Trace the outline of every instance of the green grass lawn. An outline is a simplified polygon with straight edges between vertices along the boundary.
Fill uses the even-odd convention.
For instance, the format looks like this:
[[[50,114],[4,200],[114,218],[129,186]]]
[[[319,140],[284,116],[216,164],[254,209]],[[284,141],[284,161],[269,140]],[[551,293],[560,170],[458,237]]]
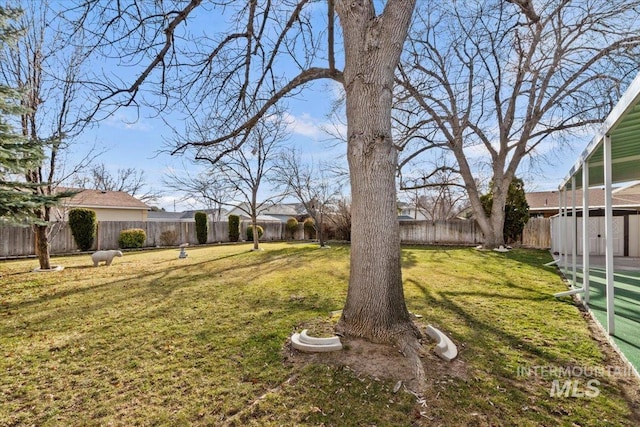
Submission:
[[[395,380],[372,378],[336,365],[284,363],[283,347],[291,333],[309,325],[316,333],[327,330],[331,311],[340,310],[346,296],[349,247],[340,245],[322,251],[312,244],[265,244],[263,252],[249,252],[250,245],[189,248],[187,259],[178,259],[178,249],[126,253],[109,267],[92,268],[89,255],[53,259],[67,268],[58,273],[32,273],[36,260],[5,261],[0,264],[0,425],[71,425],[331,425],[335,426],[488,425],[638,425],[619,379],[608,375],[598,376],[598,397],[549,397],[554,379],[569,379],[549,371],[522,376],[524,368],[571,367],[594,370],[614,364],[591,337],[587,323],[570,300],[555,300],[552,294],[566,288],[554,269],[541,265],[551,259],[547,252],[518,250],[505,254],[462,248],[403,248],[405,294],[409,310],[422,316],[416,323],[442,328],[458,345],[460,358],[449,364],[427,356],[425,360],[429,386],[422,405],[408,392],[393,393]],[[424,347],[430,351],[434,344],[427,340]],[[580,376],[581,388],[588,379]]]

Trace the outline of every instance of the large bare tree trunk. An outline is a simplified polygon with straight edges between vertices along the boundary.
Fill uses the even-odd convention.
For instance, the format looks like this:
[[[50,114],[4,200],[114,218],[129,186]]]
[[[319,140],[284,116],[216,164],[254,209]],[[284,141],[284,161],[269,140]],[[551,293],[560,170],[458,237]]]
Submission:
[[[505,208],[510,180],[495,188],[494,187],[492,210],[489,218],[490,228],[485,234],[485,241],[484,246],[487,248],[495,248],[505,244],[504,236],[505,214]]]
[[[344,70],[348,132],[348,156],[352,197],[352,213],[351,268],[347,300],[337,329],[346,335],[366,338],[375,342],[394,343],[404,346],[416,344],[420,334],[413,324],[405,304],[402,285],[395,177],[397,162],[397,152],[391,136],[391,108],[393,95],[394,71],[397,65],[413,10],[409,1],[389,1],[383,14],[376,18],[372,5],[367,2],[339,2],[335,6],[344,32],[345,52],[345,66]]]
[[[506,178],[500,172],[501,168],[504,163],[506,155],[501,154],[497,160],[498,168],[494,170],[494,179],[503,185],[494,185],[492,210],[490,215],[486,215],[481,200],[481,196],[474,177],[466,157],[462,149],[462,141],[456,141],[459,143],[452,145],[452,150],[457,160],[460,171],[476,220],[482,231],[484,236],[483,247],[489,249],[496,248],[504,244],[504,233],[503,233],[505,213],[504,208],[507,196],[508,188],[512,178]]]
[[[351,268],[347,298],[341,318],[336,329],[345,335],[365,338],[374,342],[395,344],[411,360],[416,383],[411,386],[420,391],[424,388],[424,371],[419,355],[421,334],[413,323],[405,303],[401,272],[401,260],[395,177],[397,166],[397,151],[391,135],[391,111],[393,96],[394,72],[399,60],[413,11],[414,1],[388,1],[382,15],[376,17],[373,5],[368,2],[336,2],[336,9],[344,32],[345,54],[344,81],[346,99],[348,146],[347,150],[352,196],[352,213]]]
[[[494,194],[494,198],[490,217],[486,215],[480,201],[480,196],[476,189],[473,191],[468,191],[469,199],[472,205],[473,210],[476,215],[476,220],[484,236],[483,247],[489,249],[496,248],[504,244],[504,232],[503,234],[505,215],[504,208],[506,201],[506,193],[501,190],[497,190]],[[469,185],[467,188],[470,189]]]

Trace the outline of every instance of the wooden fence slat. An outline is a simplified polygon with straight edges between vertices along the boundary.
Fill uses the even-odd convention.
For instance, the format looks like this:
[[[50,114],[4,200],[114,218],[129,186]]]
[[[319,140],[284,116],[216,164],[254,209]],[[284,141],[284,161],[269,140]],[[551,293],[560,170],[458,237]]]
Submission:
[[[551,247],[551,218],[530,218],[523,231],[522,242],[522,246],[529,248],[547,249]]]

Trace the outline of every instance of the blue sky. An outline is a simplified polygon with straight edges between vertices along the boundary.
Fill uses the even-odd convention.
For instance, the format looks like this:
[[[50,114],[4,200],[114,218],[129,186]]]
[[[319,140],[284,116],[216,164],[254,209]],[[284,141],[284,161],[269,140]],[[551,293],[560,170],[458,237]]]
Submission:
[[[165,152],[167,143],[172,131],[161,119],[142,109],[139,119],[135,110],[120,109],[111,116],[87,131],[78,139],[72,157],[80,158],[94,142],[106,150],[95,162],[102,163],[114,174],[120,169],[129,168],[144,170],[145,181],[150,188],[164,193],[157,205],[170,211],[177,210],[193,209],[193,204],[180,202],[181,195],[174,194],[172,190],[166,190],[162,181],[168,170],[173,169],[178,173],[186,168],[193,174],[194,168],[189,154],[172,156]],[[331,126],[328,116],[336,88],[335,83],[329,81],[316,83],[293,100],[288,102],[287,119],[291,136],[288,143],[300,150],[307,159],[315,163],[328,162],[346,166],[346,147],[332,139],[323,129]],[[165,120],[172,120],[171,116],[166,116]]]

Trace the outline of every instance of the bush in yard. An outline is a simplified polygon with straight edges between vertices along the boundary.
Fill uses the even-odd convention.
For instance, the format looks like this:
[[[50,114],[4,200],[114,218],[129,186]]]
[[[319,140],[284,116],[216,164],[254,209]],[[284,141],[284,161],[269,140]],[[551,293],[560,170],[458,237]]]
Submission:
[[[240,235],[240,217],[237,215],[228,215],[229,237],[230,242],[238,242]]]
[[[160,235],[160,239],[161,245],[166,246],[175,246],[177,242],[178,236],[176,231],[174,230],[169,230],[162,232]]]
[[[92,246],[96,235],[97,225],[97,217],[95,211],[89,209],[79,208],[70,209],[69,216],[69,224],[74,240],[81,251],[88,251]]]
[[[146,238],[146,232],[142,229],[126,229],[121,231],[118,242],[120,248],[124,249],[131,248],[140,248],[144,245]]]
[[[249,225],[246,230],[247,240],[248,241],[253,241],[254,237],[253,232],[253,225]],[[258,239],[260,239],[264,233],[264,229],[259,224],[256,228],[258,233]]]
[[[208,239],[208,227],[207,214],[204,212],[196,212],[195,215],[196,232],[197,240],[199,244],[206,244]]]
[[[304,220],[303,225],[305,236],[306,237],[310,239],[314,239],[316,234],[315,225],[315,221],[310,217],[309,217]]]
[[[287,220],[286,225],[286,229],[290,238],[292,239],[295,238],[295,232],[297,231],[299,223],[298,223],[297,219],[292,217]]]

